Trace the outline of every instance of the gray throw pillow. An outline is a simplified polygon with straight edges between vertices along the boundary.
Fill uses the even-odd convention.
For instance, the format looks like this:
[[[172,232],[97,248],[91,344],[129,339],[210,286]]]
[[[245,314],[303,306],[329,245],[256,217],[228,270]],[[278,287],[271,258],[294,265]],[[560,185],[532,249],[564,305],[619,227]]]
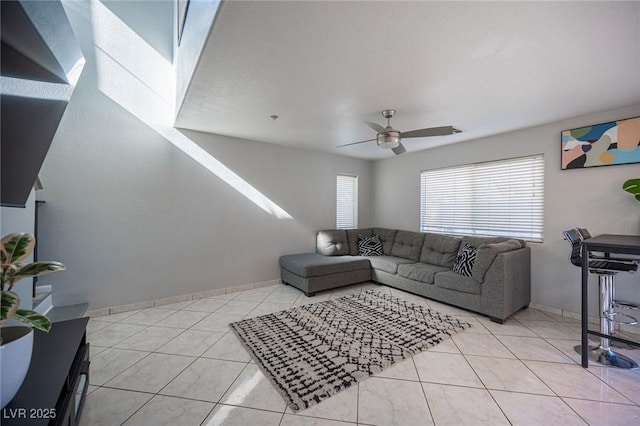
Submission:
[[[316,238],[316,253],[327,256],[334,256],[349,255],[349,247],[345,230],[324,230],[322,231],[318,231]]]

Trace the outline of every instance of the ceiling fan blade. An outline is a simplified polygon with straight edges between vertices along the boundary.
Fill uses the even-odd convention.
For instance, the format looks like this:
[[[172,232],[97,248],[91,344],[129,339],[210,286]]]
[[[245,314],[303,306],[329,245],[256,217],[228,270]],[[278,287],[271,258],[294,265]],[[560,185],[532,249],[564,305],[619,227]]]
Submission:
[[[382,134],[387,135],[389,134],[385,128],[380,125],[376,123],[369,122],[365,122],[366,126],[367,125],[378,133]]]
[[[400,155],[406,152],[406,148],[400,143],[397,147],[393,148],[392,149],[395,155]]]
[[[452,126],[444,126],[442,127],[438,127],[428,128],[404,132],[400,134],[401,138],[425,137],[449,135],[462,132],[460,130]]]
[[[363,143],[368,142],[376,141],[376,139],[371,139],[367,140],[356,142],[345,144],[337,146],[336,147],[336,148],[349,146]]]

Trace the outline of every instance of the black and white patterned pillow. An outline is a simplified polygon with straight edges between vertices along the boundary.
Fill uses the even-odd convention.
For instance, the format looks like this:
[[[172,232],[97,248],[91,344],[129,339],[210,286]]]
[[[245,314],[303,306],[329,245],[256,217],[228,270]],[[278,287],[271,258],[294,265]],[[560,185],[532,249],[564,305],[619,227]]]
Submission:
[[[377,234],[371,237],[365,237],[360,234],[358,236],[358,256],[379,256],[383,255],[383,248],[382,243],[380,238]]]
[[[476,259],[477,253],[477,249],[471,246],[466,242],[459,250],[454,261],[453,267],[453,271],[459,274],[464,276],[471,277],[472,273],[473,266]]]

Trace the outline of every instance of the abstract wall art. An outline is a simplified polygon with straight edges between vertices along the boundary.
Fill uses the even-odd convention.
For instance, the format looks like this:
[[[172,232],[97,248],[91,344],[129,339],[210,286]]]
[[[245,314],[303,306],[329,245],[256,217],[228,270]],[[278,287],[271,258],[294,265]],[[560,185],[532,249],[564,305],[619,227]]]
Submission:
[[[561,170],[634,163],[640,163],[640,117],[631,118],[562,131],[561,140]]]

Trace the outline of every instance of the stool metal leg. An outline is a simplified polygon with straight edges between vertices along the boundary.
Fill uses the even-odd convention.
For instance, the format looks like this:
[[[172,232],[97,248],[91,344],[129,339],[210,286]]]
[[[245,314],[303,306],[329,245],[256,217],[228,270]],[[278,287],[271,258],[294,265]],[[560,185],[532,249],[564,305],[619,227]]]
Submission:
[[[628,314],[615,312],[615,308],[619,308],[631,310],[640,309],[640,306],[636,304],[625,302],[620,302],[616,300],[615,293],[615,285],[613,282],[612,286],[611,299],[611,307],[610,311],[607,315],[608,318],[616,323],[628,325],[635,325],[639,322],[636,318]]]
[[[611,320],[613,309],[614,275],[606,274],[599,274],[600,298],[600,322],[601,326],[600,330],[602,334],[611,335],[614,333],[614,321]],[[601,342],[599,346],[589,348],[589,358],[593,361],[603,364],[625,369],[633,369],[638,368],[638,364],[630,358],[626,356],[613,351],[610,347],[610,339],[607,337],[601,337]],[[579,350],[581,346],[577,345],[576,350]]]

